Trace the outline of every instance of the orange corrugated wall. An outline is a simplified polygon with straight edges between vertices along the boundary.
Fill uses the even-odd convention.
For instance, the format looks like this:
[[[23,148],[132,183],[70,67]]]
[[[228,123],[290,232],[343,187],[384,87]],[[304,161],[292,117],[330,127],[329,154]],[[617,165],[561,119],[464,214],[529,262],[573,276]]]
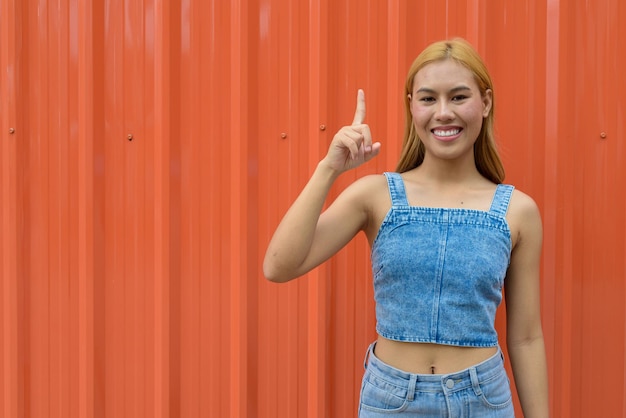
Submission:
[[[368,244],[361,235],[328,263],[294,283],[273,285],[262,278],[261,262],[272,231],[326,149],[336,129],[351,121],[357,87],[367,94],[367,121],[383,147],[382,155],[368,165],[342,177],[332,192],[333,196],[358,176],[394,169],[402,132],[402,85],[410,61],[430,41],[460,35],[471,41],[487,61],[495,82],[497,132],[509,182],[533,196],[542,210],[545,232],[542,271],[542,302],[550,381],[551,409],[554,417],[626,417],[626,311],[626,76],[626,3],[620,0],[435,1],[325,0],[304,2],[287,0],[0,0],[0,417],[355,417],[364,351],[375,336]],[[497,325],[504,335],[502,314]]]

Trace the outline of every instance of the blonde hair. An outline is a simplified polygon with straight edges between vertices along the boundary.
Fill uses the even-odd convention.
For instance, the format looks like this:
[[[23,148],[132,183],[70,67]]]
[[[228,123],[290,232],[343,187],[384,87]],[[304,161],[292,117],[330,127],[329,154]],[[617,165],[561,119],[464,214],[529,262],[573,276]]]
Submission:
[[[496,184],[502,183],[505,175],[504,168],[497,151],[494,136],[494,114],[495,98],[493,92],[493,85],[486,67],[481,58],[471,45],[463,39],[455,38],[455,39],[436,42],[430,45],[420,53],[411,66],[407,76],[405,88],[405,130],[401,155],[395,171],[402,173],[412,169],[420,165],[424,161],[425,149],[423,143],[416,133],[410,108],[410,103],[415,75],[425,66],[431,63],[447,59],[451,59],[464,66],[473,73],[481,94],[483,97],[488,89],[492,91],[492,106],[488,116],[484,118],[480,133],[474,145],[474,154],[476,167],[480,174]]]

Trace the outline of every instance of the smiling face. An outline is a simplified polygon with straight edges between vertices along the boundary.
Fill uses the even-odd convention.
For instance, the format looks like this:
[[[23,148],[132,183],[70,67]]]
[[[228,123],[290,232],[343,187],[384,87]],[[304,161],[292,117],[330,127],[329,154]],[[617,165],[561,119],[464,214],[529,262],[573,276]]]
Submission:
[[[491,90],[486,90],[484,94],[481,93],[472,72],[464,66],[451,59],[444,59],[426,65],[417,72],[413,80],[412,92],[409,97],[412,120],[417,134],[425,146],[425,156],[449,160],[461,158],[474,158],[473,147],[481,131],[483,121],[490,113],[492,102]]]

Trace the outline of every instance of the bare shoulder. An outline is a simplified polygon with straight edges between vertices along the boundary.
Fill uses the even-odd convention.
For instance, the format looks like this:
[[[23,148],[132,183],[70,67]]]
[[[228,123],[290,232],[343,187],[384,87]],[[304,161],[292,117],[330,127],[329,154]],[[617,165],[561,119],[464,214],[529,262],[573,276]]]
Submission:
[[[384,175],[379,174],[377,175],[367,175],[356,180],[347,186],[339,195],[336,200],[332,203],[331,208],[341,208],[341,212],[348,213],[357,211],[364,212],[369,218],[373,209],[388,195],[387,189],[386,180]]]
[[[533,198],[527,194],[523,192],[518,189],[515,189],[512,194],[509,208],[509,212],[512,214],[527,216],[539,215],[539,210],[537,205]]]
[[[343,216],[352,216],[359,212],[369,217],[373,206],[380,200],[387,189],[385,175],[367,175],[356,180],[348,185],[337,197],[332,203],[326,212],[339,213]]]
[[[514,246],[521,240],[526,238],[541,239],[542,231],[542,224],[540,212],[538,206],[533,198],[527,194],[517,189],[515,189],[511,197],[507,217],[511,230]]]
[[[383,220],[391,206],[391,199],[389,193],[386,177],[382,174],[375,174],[371,175],[367,175],[358,179],[347,187],[342,194],[341,198],[346,203],[350,202],[353,207],[360,207],[365,213],[366,221],[364,224],[364,231],[370,240],[375,236]]]
[[[382,174],[373,174],[364,176],[358,179],[349,186],[346,190],[352,189],[351,191],[359,195],[363,195],[367,199],[371,194],[380,193],[387,193],[387,182],[385,176]]]

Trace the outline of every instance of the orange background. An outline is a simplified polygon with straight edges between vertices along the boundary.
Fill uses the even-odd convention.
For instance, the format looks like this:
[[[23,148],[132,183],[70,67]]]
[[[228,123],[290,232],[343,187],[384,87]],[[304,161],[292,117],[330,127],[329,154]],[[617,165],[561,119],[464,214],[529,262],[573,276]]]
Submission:
[[[341,178],[332,195],[359,176],[394,169],[399,153],[402,127],[402,85],[410,62],[425,45],[438,39],[461,35],[473,43],[488,63],[495,83],[497,135],[509,182],[534,197],[542,211],[545,233],[542,269],[543,319],[549,365],[551,405],[553,417],[626,417],[625,318],[626,278],[626,5],[623,1],[349,0],[292,1],[288,0],[0,0],[0,417],[354,417],[365,349],[375,336],[368,244],[361,235],[329,262],[300,280],[284,285],[270,284],[262,278],[261,263],[270,235],[324,153],[336,129],[351,121],[357,87],[366,90],[369,124],[383,148],[381,157]],[[497,325],[504,334],[502,314]]]

